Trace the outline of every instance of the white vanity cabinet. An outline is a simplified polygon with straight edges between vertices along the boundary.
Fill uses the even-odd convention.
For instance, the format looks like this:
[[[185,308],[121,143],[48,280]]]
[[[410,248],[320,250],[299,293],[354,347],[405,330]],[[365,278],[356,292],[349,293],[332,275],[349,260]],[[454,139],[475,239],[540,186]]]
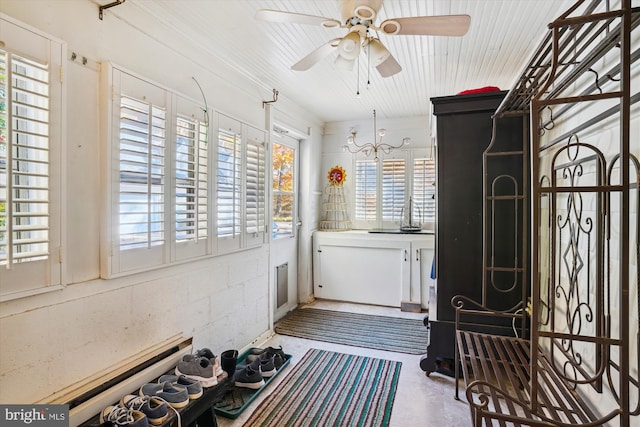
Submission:
[[[413,233],[401,234],[393,232],[387,233],[369,233],[365,231],[330,232],[318,231],[313,234],[313,260],[314,294],[316,298],[398,307],[403,303],[419,304],[421,308],[428,308],[429,287],[433,284],[430,276],[434,250],[434,238],[433,234]]]

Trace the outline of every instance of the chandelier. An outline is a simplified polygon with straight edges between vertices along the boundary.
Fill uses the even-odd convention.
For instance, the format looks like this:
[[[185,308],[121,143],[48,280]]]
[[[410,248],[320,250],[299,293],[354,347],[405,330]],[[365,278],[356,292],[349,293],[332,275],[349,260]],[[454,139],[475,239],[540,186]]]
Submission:
[[[344,152],[349,152],[353,154],[363,152],[367,157],[373,154],[374,156],[374,161],[379,161],[378,152],[380,151],[386,154],[390,153],[392,149],[397,149],[409,144],[410,138],[406,137],[397,145],[383,143],[383,138],[386,132],[384,128],[377,129],[376,115],[376,111],[373,109],[373,120],[374,138],[373,142],[363,143],[358,143],[356,139],[357,131],[353,128],[351,129],[349,137],[347,139],[347,144],[342,147]]]

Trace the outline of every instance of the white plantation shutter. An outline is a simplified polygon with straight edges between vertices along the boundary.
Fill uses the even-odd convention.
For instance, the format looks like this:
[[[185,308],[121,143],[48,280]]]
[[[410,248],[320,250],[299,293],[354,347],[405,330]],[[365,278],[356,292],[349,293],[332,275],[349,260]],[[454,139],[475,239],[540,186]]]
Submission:
[[[165,90],[115,67],[105,67],[104,72],[111,77],[113,86],[109,87],[108,108],[110,121],[104,147],[105,159],[110,174],[106,194],[108,208],[107,225],[108,233],[102,237],[108,239],[103,241],[102,276],[109,277],[151,269],[165,264],[168,260],[171,239],[168,239],[169,191],[171,187],[168,181],[172,167],[167,161],[169,136],[172,132],[168,111],[169,97]]]
[[[46,259],[49,255],[49,76],[46,64],[41,64],[1,51],[0,56],[0,67],[10,78],[0,80],[0,99],[9,95],[11,106],[10,110],[3,109],[0,113],[0,126],[4,127],[3,140],[0,146],[0,202],[4,207],[0,213],[0,264],[9,264]],[[7,145],[5,139],[9,134],[10,138]]]
[[[405,200],[405,187],[406,183],[405,176],[405,161],[402,159],[386,159],[382,161],[382,217],[383,221],[393,221],[397,222],[402,220],[402,213]]]
[[[427,223],[435,223],[435,160],[431,159],[422,158],[414,160],[413,169],[413,189],[412,193],[413,201],[419,207],[423,217],[423,221]]]
[[[206,238],[208,234],[208,186],[207,182],[208,164],[207,125],[196,119],[178,116],[176,123],[175,172],[176,179],[175,190],[176,229],[175,236],[176,242],[193,241]]]
[[[166,120],[166,113],[165,109],[144,101],[122,95],[120,101],[120,125],[119,160],[120,180],[119,184],[120,228],[119,239],[120,250],[125,250],[150,247],[164,244],[165,239],[164,226],[164,215]]]
[[[413,201],[420,209],[424,229],[433,229],[435,221],[435,163],[433,159],[427,159],[425,150],[399,150],[393,153],[393,158],[381,159],[377,162],[371,159],[354,159],[355,179],[355,219],[354,224],[356,228],[366,229],[378,227],[393,229],[400,226],[405,205],[411,195]]]
[[[247,244],[254,244],[264,243],[264,235],[266,228],[266,189],[265,185],[266,169],[266,160],[265,133],[256,129],[247,128],[246,155],[246,175],[245,216],[245,231],[247,234]]]
[[[241,218],[242,174],[242,154],[241,123],[220,114],[219,121],[217,152],[217,183],[216,192],[217,214],[217,224],[216,228],[219,244],[219,248],[223,250],[236,248],[240,248]],[[236,243],[223,243],[229,239],[235,239]]]
[[[109,123],[105,130],[104,156],[107,169],[111,174],[107,183],[106,203],[109,208],[103,241],[101,265],[103,277],[114,277],[148,270],[189,260],[263,244],[266,238],[266,131],[252,127],[219,113],[210,119],[208,111],[200,102],[185,97],[107,63],[102,78]]]
[[[0,46],[0,301],[42,292],[61,283],[60,242],[60,151],[62,112],[62,82],[60,76],[64,48],[62,44],[30,29],[25,29],[16,22],[0,18],[0,25],[3,42]]]
[[[377,163],[373,160],[357,160],[355,169],[356,173],[355,182],[356,182],[355,195],[355,219],[361,221],[375,221],[377,217]]]

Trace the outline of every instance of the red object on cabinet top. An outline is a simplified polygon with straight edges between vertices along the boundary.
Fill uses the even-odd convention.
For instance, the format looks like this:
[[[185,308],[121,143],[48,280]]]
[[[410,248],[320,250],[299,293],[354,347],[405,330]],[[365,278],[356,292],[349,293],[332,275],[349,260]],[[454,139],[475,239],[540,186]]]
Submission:
[[[493,86],[486,86],[484,87],[472,89],[464,90],[456,94],[457,95],[465,95],[478,93],[489,92],[493,92],[500,91],[499,87]]]

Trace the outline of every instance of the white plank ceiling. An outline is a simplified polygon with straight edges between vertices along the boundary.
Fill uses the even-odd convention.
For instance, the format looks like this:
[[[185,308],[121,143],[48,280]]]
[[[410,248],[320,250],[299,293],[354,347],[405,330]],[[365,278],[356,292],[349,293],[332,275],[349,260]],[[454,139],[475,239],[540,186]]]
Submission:
[[[272,9],[341,19],[340,4],[335,0],[129,0],[109,12],[154,35],[169,45],[177,40],[187,41],[193,51],[199,52],[204,65],[214,57],[225,62],[250,80],[265,100],[270,99],[272,89],[276,88],[280,94],[307,109],[325,122],[367,118],[375,108],[380,117],[400,117],[430,115],[430,97],[453,95],[463,90],[491,85],[508,90],[547,29],[546,25],[569,7],[573,0],[385,0],[374,23],[378,24],[385,19],[429,15],[466,14],[471,16],[470,30],[462,37],[378,35],[403,68],[403,72],[387,78],[380,77],[374,67],[369,73],[365,54],[361,54],[359,70],[347,71],[334,67],[335,52],[307,71],[293,71],[289,67],[330,39],[346,35],[346,29],[258,21],[253,17],[258,9]],[[361,95],[357,98],[358,81]]]

